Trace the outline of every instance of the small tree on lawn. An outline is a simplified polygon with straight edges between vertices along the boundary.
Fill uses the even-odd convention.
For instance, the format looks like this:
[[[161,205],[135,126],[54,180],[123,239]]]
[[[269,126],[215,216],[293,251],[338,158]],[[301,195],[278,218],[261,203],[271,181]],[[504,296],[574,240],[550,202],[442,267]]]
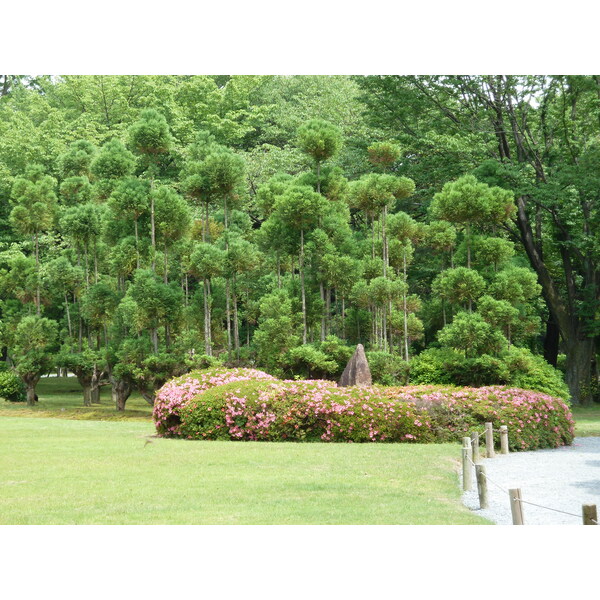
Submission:
[[[58,330],[58,325],[55,321],[37,316],[27,316],[22,319],[17,327],[15,335],[15,343],[12,354],[16,372],[21,378],[25,384],[27,393],[27,404],[32,407],[35,403],[35,389],[41,376],[49,372],[54,365],[54,359]]]

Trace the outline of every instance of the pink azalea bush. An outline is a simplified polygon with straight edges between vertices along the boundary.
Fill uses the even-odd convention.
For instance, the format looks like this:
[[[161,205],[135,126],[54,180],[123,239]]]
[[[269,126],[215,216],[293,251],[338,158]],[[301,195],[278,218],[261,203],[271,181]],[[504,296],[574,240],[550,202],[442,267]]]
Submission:
[[[235,440],[357,442],[431,442],[458,441],[473,430],[482,430],[485,422],[492,422],[496,430],[502,425],[508,425],[510,446],[514,451],[558,446],[572,443],[574,424],[568,405],[562,400],[539,393],[499,386],[482,388],[446,388],[437,386],[340,388],[333,382],[322,380],[298,381],[281,381],[261,372],[248,369],[213,369],[208,371],[193,373],[167,383],[158,393],[154,413],[157,430],[160,435],[190,439]]]
[[[153,417],[158,434],[166,436],[178,434],[179,413],[182,408],[200,394],[212,388],[234,382],[257,380],[276,380],[273,376],[258,370],[242,368],[234,369],[228,369],[220,367],[198,371],[193,371],[188,374],[169,381],[160,389],[156,396],[153,412]]]

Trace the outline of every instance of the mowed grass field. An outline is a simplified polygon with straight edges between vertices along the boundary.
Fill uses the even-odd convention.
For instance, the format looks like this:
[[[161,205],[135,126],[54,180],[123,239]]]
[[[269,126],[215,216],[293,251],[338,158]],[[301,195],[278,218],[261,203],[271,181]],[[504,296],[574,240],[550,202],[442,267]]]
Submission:
[[[460,504],[456,457],[458,453],[455,445],[385,445],[201,442],[152,438],[153,430],[151,423],[86,421],[0,417],[2,432],[0,440],[0,524],[452,524],[475,524],[485,522]]]
[[[203,442],[154,438],[150,407],[139,395],[130,397],[125,413],[115,413],[107,387],[103,391],[100,405],[83,408],[80,387],[74,378],[47,378],[38,385],[39,404],[29,409],[25,404],[0,403],[0,524],[411,524],[483,524],[488,523],[461,505],[458,475],[460,448],[454,444],[316,444],[224,442]],[[600,406],[575,410],[578,435],[600,435]]]

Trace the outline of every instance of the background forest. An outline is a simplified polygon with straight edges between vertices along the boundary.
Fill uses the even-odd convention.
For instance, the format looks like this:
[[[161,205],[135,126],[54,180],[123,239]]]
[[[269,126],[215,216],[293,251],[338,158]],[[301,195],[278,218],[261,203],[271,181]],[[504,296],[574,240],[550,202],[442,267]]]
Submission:
[[[132,390],[138,389],[150,403],[163,382],[194,367],[217,364],[256,366],[278,376],[337,378],[357,343],[364,343],[376,383],[433,383],[471,385],[507,383],[589,403],[597,396],[596,348],[599,298],[600,80],[597,76],[372,76],[91,76],[21,77],[0,75],[0,336],[4,369],[0,374],[0,395],[34,404],[38,378],[54,369],[68,369],[78,377],[86,406],[98,401],[98,386],[110,383],[117,409],[122,410]]]

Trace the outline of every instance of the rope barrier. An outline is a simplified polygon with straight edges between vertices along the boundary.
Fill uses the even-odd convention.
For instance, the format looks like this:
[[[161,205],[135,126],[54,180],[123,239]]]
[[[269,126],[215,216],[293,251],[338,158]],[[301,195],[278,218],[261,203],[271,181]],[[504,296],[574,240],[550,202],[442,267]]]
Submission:
[[[546,509],[552,511],[564,514],[575,517],[576,518],[581,519],[581,515],[579,515],[572,513],[549,507],[537,504],[532,502],[517,498],[512,499],[516,502],[518,501],[519,502],[532,505],[538,507]]]
[[[494,481],[485,473],[484,475],[487,480],[489,481],[501,490],[507,493],[508,493],[508,490],[507,490]],[[473,462],[471,458],[467,456],[468,459],[470,463],[474,466],[477,464]]]
[[[576,518],[581,520],[581,515],[579,515],[565,511],[542,505],[518,498],[512,499],[516,502],[520,502],[555,512],[565,514]],[[497,488],[506,493],[509,493],[507,489],[497,483],[486,474],[488,473],[483,473],[485,479],[497,487]],[[472,460],[468,455],[467,458],[473,467],[477,465]],[[598,525],[598,521],[591,519],[594,524]]]

